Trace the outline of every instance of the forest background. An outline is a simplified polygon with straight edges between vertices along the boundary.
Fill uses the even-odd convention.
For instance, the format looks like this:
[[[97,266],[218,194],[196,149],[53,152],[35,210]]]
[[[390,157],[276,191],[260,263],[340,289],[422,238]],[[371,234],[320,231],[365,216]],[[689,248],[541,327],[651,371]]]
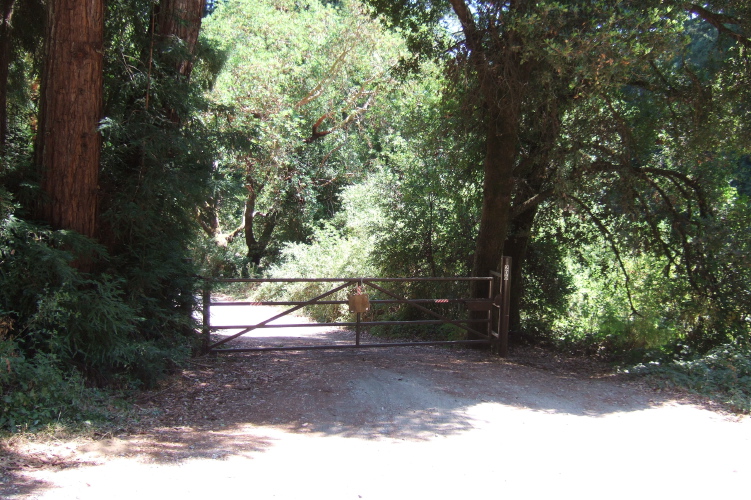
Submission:
[[[481,276],[498,268],[502,254],[513,256],[511,327],[515,341],[533,341],[618,361],[633,370],[660,373],[695,390],[713,393],[741,409],[751,409],[751,265],[749,261],[751,209],[751,8],[742,0],[692,3],[667,0],[535,2],[518,1],[126,0],[0,0],[0,181],[0,428],[30,430],[55,422],[106,416],[110,391],[151,387],[198,349],[194,314],[202,276],[338,277],[345,276]],[[311,290],[267,287],[242,293],[297,298]],[[412,333],[447,338],[458,334],[446,328]],[[332,319],[346,312],[330,307],[313,314]]]

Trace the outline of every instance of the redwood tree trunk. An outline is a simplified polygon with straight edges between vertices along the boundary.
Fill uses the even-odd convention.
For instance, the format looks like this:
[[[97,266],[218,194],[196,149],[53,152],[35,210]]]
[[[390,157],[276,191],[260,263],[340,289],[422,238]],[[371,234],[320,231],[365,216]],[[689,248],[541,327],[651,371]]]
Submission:
[[[193,65],[193,57],[200,30],[205,0],[160,0],[156,16],[156,29],[161,45],[162,56],[168,58],[167,62],[174,67],[179,78],[189,79]],[[180,118],[178,111],[172,108],[164,109],[172,123],[180,125]],[[174,39],[179,39],[183,45],[184,50],[174,50]]]
[[[16,0],[2,0],[0,3],[0,36],[0,154],[4,153],[8,130],[7,105],[7,91],[9,71],[11,56],[11,23],[14,4]]]
[[[162,38],[168,38],[173,36],[179,39],[185,44],[186,52],[191,55],[194,53],[201,25],[202,16],[206,0],[160,0],[157,19],[158,32]],[[175,62],[175,68],[181,76],[189,77],[192,70],[193,63],[191,58],[179,58]]]
[[[37,163],[41,170],[41,186],[43,193],[37,214],[54,229],[70,229],[90,237],[97,236],[97,195],[101,140],[98,127],[102,112],[103,76],[103,0],[48,0],[48,22],[40,100],[39,121],[35,154]]]

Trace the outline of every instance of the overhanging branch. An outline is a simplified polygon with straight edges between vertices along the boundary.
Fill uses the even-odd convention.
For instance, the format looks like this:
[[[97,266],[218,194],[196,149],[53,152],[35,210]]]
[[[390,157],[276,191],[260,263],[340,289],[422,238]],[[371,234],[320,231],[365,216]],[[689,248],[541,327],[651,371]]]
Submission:
[[[687,7],[688,12],[697,15],[717,29],[720,33],[728,36],[747,48],[751,48],[751,40],[748,36],[733,30],[728,27],[728,25],[741,26],[741,21],[731,16],[713,12],[699,5],[693,4],[689,4]]]
[[[513,207],[512,208],[511,217],[514,218],[519,216],[525,212],[539,205],[546,200],[552,197],[555,192],[552,188],[536,194],[523,202]]]
[[[581,199],[571,195],[565,195],[565,198],[570,199],[575,202],[584,210],[594,223],[595,225],[608,242],[618,262],[623,274],[625,282],[625,287],[632,314],[636,316],[642,316],[636,309],[634,305],[630,288],[630,278],[624,264],[618,247],[612,234],[605,225]]]

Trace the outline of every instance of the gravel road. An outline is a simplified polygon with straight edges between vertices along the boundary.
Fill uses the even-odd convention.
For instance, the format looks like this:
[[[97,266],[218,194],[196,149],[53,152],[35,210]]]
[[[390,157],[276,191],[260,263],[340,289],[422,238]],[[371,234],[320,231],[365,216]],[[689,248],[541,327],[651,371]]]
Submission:
[[[16,452],[38,460],[4,473],[0,497],[14,499],[308,499],[455,499],[572,497],[577,498],[746,498],[751,490],[751,420],[714,410],[711,406],[670,392],[657,391],[638,379],[612,374],[600,367],[549,356],[529,349],[515,351],[506,361],[479,351],[430,347],[410,347],[391,349],[258,353],[197,359],[166,386],[139,401],[142,423],[114,435],[19,445]],[[351,340],[351,332],[317,329],[302,335],[309,342]],[[301,334],[278,330],[271,337],[238,339],[240,343],[290,344]]]

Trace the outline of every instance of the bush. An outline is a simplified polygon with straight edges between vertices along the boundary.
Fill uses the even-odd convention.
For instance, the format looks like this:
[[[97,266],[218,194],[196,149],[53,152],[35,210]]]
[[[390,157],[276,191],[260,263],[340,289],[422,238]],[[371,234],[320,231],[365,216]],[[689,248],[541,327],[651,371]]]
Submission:
[[[369,258],[373,242],[367,238],[347,237],[328,225],[318,229],[311,244],[294,243],[288,244],[283,248],[280,262],[268,269],[268,275],[272,278],[319,278],[360,277],[372,275],[374,271]],[[288,300],[299,301],[308,300],[327,291],[339,283],[318,283],[300,282],[298,283],[266,283],[255,292],[255,297],[261,300]],[[310,317],[318,321],[335,321],[343,318],[348,314],[346,305],[315,305],[304,310]],[[327,298],[327,300],[346,300],[348,290],[344,289]]]
[[[93,242],[75,233],[49,230],[15,217],[10,208],[0,223],[0,395],[3,409],[0,426],[11,430],[32,429],[59,418],[80,416],[96,391],[84,389],[84,385],[127,387],[153,386],[176,362],[190,354],[190,345],[186,342],[176,342],[174,336],[165,334],[148,339],[141,331],[143,322],[141,315],[149,306],[140,304],[145,298],[134,299],[126,294],[124,279],[106,274],[93,275],[80,272],[72,265],[75,257],[93,259],[106,265],[107,253]],[[174,313],[162,313],[162,329],[173,330],[169,316]]]
[[[60,361],[50,354],[38,353],[31,358],[26,358],[11,339],[0,340],[0,410],[0,429],[15,431],[35,430],[50,422],[70,419],[81,417],[87,406],[84,402],[87,394],[82,377],[75,371],[63,371]]]
[[[557,242],[550,236],[544,236],[530,241],[523,267],[523,295],[521,299],[521,309],[523,313],[521,319],[521,330],[531,335],[536,332],[549,331],[556,320],[568,313],[570,307],[569,300],[574,290],[573,279],[565,263],[565,247]]]
[[[48,353],[65,365],[76,366],[88,375],[96,375],[100,378],[107,378],[109,372],[119,364],[117,354],[135,331],[138,318],[134,309],[125,302],[121,281],[107,275],[95,277],[81,273],[71,266],[74,256],[70,249],[77,249],[77,255],[105,257],[104,250],[80,235],[63,231],[51,231],[10,216],[0,226],[0,251],[2,258],[0,277],[0,307],[11,326],[9,332],[25,355],[33,357],[37,353]]]
[[[746,339],[737,341],[717,347],[706,354],[692,359],[655,361],[630,368],[629,372],[653,375],[690,390],[719,400],[737,410],[747,413],[751,412],[751,347]]]

